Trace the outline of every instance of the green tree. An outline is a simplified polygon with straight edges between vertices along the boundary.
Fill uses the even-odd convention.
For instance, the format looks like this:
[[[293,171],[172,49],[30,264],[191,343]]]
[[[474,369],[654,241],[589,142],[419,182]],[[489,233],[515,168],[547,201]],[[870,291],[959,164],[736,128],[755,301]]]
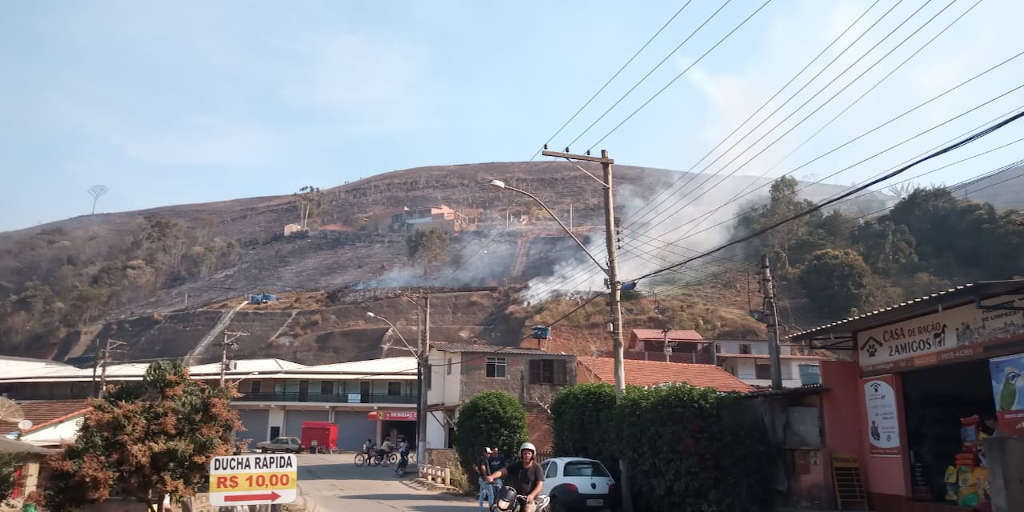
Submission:
[[[495,447],[509,459],[517,453],[519,445],[527,440],[528,436],[526,412],[522,404],[509,394],[499,391],[486,391],[476,395],[460,409],[456,425],[454,444],[462,467],[467,475],[475,475],[472,466],[481,455],[483,447]]]
[[[799,280],[802,289],[813,305],[820,313],[832,317],[848,315],[852,310],[862,308],[869,292],[870,271],[862,259],[855,251],[826,249],[813,254],[810,260],[800,271]]]
[[[151,364],[141,382],[128,382],[110,388],[103,398],[92,401],[92,410],[86,417],[75,442],[54,460],[52,482],[46,499],[51,510],[62,511],[89,503],[104,501],[115,491],[151,506],[162,502],[166,495],[176,498],[193,495],[208,479],[208,465],[213,456],[231,454],[233,432],[241,427],[237,414],[227,405],[235,395],[234,386],[212,387],[189,378],[188,371],[178,362],[161,361]]]
[[[852,237],[854,245],[864,261],[876,272],[886,275],[891,275],[899,268],[918,261],[916,250],[916,240],[905,225],[896,225],[889,219],[880,219],[876,222],[868,222],[854,229]]]

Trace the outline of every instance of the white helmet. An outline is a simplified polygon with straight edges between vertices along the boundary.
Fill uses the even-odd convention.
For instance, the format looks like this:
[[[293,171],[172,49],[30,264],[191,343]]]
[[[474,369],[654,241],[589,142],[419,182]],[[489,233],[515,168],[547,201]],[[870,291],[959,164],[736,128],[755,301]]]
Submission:
[[[525,450],[530,450],[536,457],[536,450],[535,445],[529,442],[525,442],[521,444],[519,451],[521,452]]]

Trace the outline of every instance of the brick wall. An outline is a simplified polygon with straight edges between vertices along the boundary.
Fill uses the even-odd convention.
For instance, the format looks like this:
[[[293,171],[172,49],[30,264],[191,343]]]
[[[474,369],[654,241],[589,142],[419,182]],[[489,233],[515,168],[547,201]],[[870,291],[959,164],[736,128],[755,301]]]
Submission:
[[[467,401],[480,392],[492,390],[503,391],[515,397],[527,407],[539,403],[550,404],[555,394],[564,386],[549,384],[530,384],[529,379],[530,359],[553,359],[565,361],[566,385],[574,385],[576,381],[576,364],[575,357],[555,354],[527,354],[497,353],[490,357],[504,358],[507,363],[505,378],[486,377],[486,368],[487,354],[463,353],[462,376],[462,388],[460,392],[463,401]]]

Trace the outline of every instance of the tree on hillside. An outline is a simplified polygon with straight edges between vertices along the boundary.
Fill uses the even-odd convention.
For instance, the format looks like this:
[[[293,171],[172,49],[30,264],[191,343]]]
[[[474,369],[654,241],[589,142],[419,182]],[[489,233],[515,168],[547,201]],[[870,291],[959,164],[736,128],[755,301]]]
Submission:
[[[919,261],[916,251],[916,240],[905,225],[896,225],[889,219],[881,219],[876,222],[868,222],[854,229],[852,237],[855,246],[865,261],[874,271],[884,275],[892,275],[899,267]]]
[[[476,395],[460,409],[456,425],[454,444],[462,466],[467,475],[473,475],[472,466],[481,455],[483,447],[495,447],[509,459],[517,454],[519,445],[528,439],[526,412],[522,404],[509,394],[499,391],[486,391]]]
[[[416,230],[406,238],[408,256],[411,262],[423,264],[424,275],[430,266],[445,262],[450,243],[448,235],[439,229],[433,228],[429,230]]]
[[[299,225],[304,229],[308,228],[309,220],[318,216],[323,204],[322,191],[317,187],[308,185],[303,187],[295,194],[299,210]]]
[[[151,364],[141,382],[127,382],[114,387],[100,399],[92,401],[92,410],[86,417],[75,442],[54,459],[52,481],[47,494],[48,508],[62,512],[84,504],[104,501],[116,491],[151,506],[162,502],[166,495],[176,498],[193,495],[208,479],[208,466],[212,456],[232,454],[232,433],[241,427],[237,414],[227,406],[236,393],[233,386],[215,388],[189,378],[188,371],[178,362],[161,361]]]
[[[826,249],[813,254],[810,261],[801,269],[799,277],[800,285],[810,301],[819,312],[830,317],[846,316],[853,310],[862,308],[868,296],[870,271],[859,255],[855,251]]]
[[[809,201],[800,199],[797,190],[798,181],[794,177],[784,176],[775,181],[770,188],[768,203],[757,208],[748,211],[741,215],[737,222],[737,228],[743,233],[749,233],[766,227],[802,211],[814,204]],[[759,237],[747,245],[750,255],[758,257],[764,253],[770,254],[773,262],[783,270],[788,267],[791,247],[805,229],[809,221],[820,220],[821,214],[816,214],[811,217],[800,219],[782,225]],[[808,239],[803,247],[814,246],[817,242]]]

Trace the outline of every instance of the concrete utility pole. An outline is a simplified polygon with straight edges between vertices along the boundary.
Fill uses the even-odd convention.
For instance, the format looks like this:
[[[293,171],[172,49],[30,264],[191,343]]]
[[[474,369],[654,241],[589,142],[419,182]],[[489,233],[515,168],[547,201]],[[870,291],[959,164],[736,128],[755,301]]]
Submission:
[[[541,154],[571,161],[585,161],[601,163],[603,172],[603,181],[574,163],[578,169],[602,184],[605,194],[605,214],[607,265],[606,273],[609,292],[608,298],[612,322],[612,334],[614,361],[614,377],[617,403],[622,400],[625,390],[624,361],[624,347],[621,306],[620,301],[622,284],[619,280],[617,264],[617,236],[614,204],[612,166],[615,161],[609,157],[607,150],[601,150],[601,156],[597,157],[544,150]],[[624,460],[620,460],[620,476],[623,489],[623,511],[633,512],[627,466]],[[575,237],[570,230],[570,236]]]
[[[420,348],[418,358],[418,385],[419,391],[417,413],[417,464],[426,464],[425,453],[427,434],[427,412],[428,402],[426,380],[431,369],[429,363],[430,341],[430,294],[424,294],[424,315],[423,344]]]
[[[106,372],[109,360],[110,351],[118,346],[125,345],[125,342],[108,338],[105,343],[102,352],[100,385],[97,397],[102,398],[105,393]]]
[[[767,326],[769,351],[771,366],[771,374],[772,390],[778,390],[782,388],[778,317],[775,299],[774,287],[770,271],[768,254],[763,254],[761,264],[762,291],[764,295],[763,312]]]
[[[249,333],[242,331],[226,331],[223,333],[224,337],[222,343],[222,353],[220,377],[220,386],[223,387],[225,383],[225,374],[228,366],[227,353],[229,345],[233,349],[237,349],[237,342],[235,341],[238,337],[250,335]]]

